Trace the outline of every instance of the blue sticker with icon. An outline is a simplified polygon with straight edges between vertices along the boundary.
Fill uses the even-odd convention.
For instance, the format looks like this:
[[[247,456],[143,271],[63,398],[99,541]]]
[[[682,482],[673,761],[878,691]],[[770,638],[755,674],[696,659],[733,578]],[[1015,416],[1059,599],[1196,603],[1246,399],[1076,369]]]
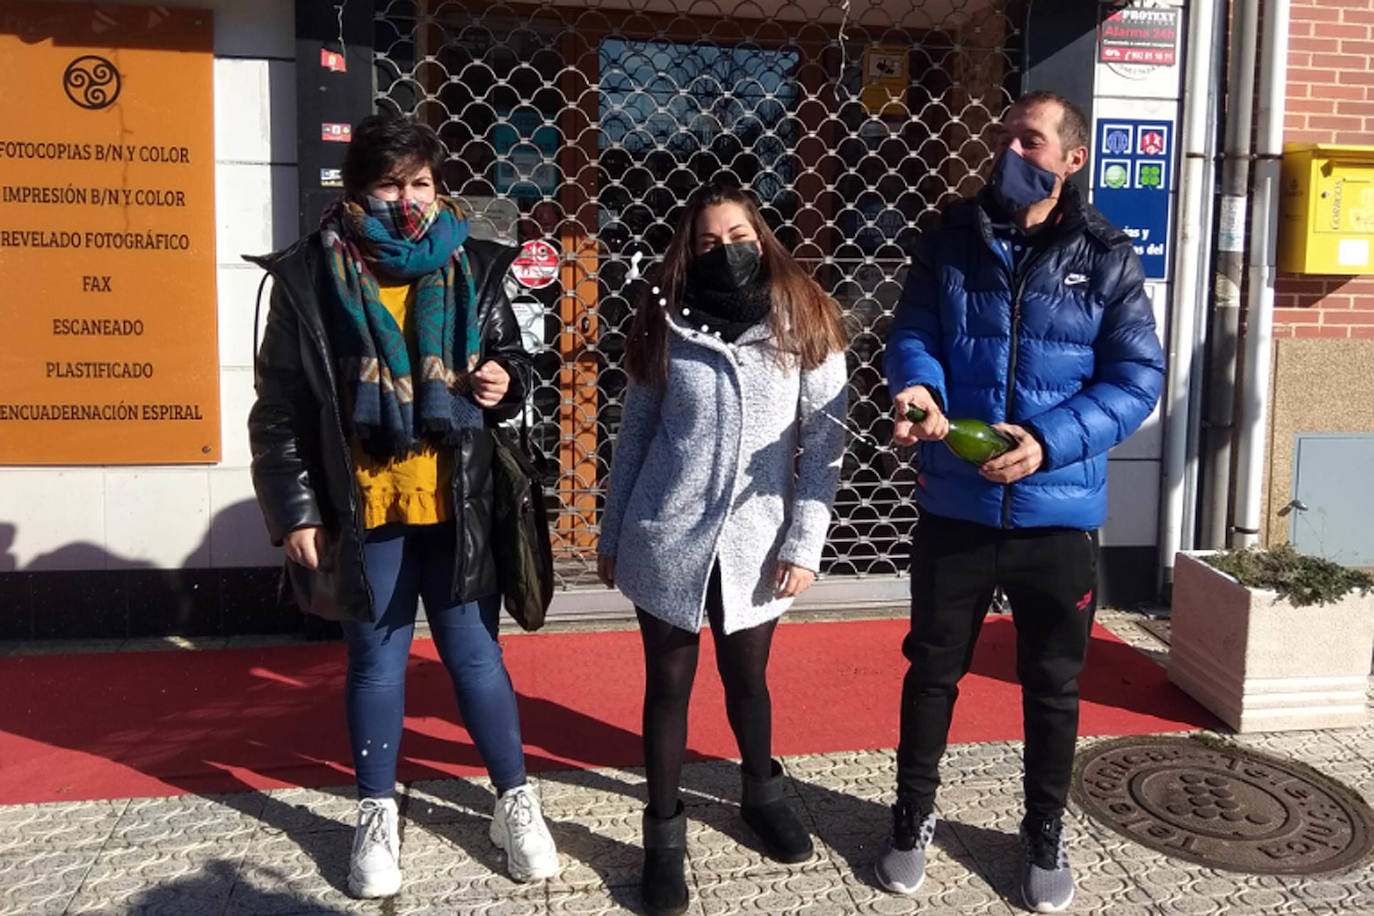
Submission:
[[[1148,279],[1163,280],[1168,279],[1170,252],[1169,229],[1174,151],[1174,122],[1165,120],[1122,120],[1098,121],[1094,157],[1096,168],[1093,174],[1093,204],[1113,223],[1131,237]]]

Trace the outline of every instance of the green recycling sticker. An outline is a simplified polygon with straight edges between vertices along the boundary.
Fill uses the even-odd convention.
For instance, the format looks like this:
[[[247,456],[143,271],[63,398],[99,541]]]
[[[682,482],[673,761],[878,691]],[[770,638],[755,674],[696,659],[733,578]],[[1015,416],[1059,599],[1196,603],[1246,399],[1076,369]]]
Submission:
[[[1163,177],[1164,173],[1163,164],[1154,162],[1138,162],[1137,186],[1144,188],[1162,188],[1164,183]]]

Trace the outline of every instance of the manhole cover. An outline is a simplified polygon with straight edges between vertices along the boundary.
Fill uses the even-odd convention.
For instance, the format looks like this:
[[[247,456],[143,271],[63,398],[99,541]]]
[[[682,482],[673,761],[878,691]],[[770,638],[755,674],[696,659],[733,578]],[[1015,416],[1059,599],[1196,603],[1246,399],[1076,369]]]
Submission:
[[[1185,860],[1217,868],[1252,873],[1311,875],[1344,870],[1361,861],[1374,843],[1374,814],[1351,791],[1299,765],[1235,748],[1213,746],[1191,739],[1129,739],[1100,744],[1084,752],[1077,760],[1073,796],[1089,815],[1145,846]]]

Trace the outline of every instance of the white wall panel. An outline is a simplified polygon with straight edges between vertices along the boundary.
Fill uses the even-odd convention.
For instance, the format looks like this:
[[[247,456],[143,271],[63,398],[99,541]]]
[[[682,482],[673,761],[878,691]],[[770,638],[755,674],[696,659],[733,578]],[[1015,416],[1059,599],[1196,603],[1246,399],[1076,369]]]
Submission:
[[[210,566],[218,567],[278,566],[282,560],[281,550],[271,545],[257,504],[248,470],[240,468],[220,468],[209,472],[210,500]]]
[[[294,4],[288,0],[123,0],[123,5],[206,8],[212,10],[214,17],[214,51],[217,56],[276,58],[294,59]],[[56,0],[56,2],[87,2],[87,0]]]
[[[1111,458],[1148,459],[1161,459],[1163,451],[1163,430],[1160,407],[1158,402],[1154,409],[1135,433],[1111,452]],[[1152,304],[1157,331],[1163,345],[1168,299],[1171,285],[1163,282],[1147,281],[1145,286]]]
[[[258,164],[221,163],[216,166],[216,234],[217,262],[221,264],[239,264],[243,254],[264,254],[284,246],[297,237],[297,178],[294,166],[271,166]]]
[[[144,566],[160,568],[204,567],[209,565],[209,497],[208,470],[201,468],[132,468],[107,470],[105,476],[105,541],[111,555],[110,569]]]
[[[1157,543],[1160,475],[1160,462],[1153,460],[1109,461],[1108,518],[1101,532],[1101,544],[1105,547],[1127,547],[1150,546]]]
[[[52,470],[46,469],[9,468],[0,470],[0,544],[10,538],[9,550],[0,554],[0,572],[15,570],[44,570],[107,569],[105,521],[104,475],[101,468]]]
[[[296,133],[295,66],[292,62],[255,59],[230,58],[216,60],[214,66],[215,94],[215,156],[219,162],[283,163],[296,161]]]
[[[255,303],[259,285],[265,275],[263,271],[254,265],[243,263],[239,265],[224,264],[218,267],[217,276],[220,368],[251,368],[253,364],[254,320]],[[263,291],[261,321],[265,323],[271,289],[270,280]]]
[[[215,11],[215,52],[217,56],[274,58],[295,60],[295,34],[294,3],[287,0],[177,0],[171,4],[163,0],[155,0],[162,5],[185,6],[212,6]]]
[[[236,468],[247,468],[252,461],[247,434],[247,419],[255,398],[252,369],[231,367],[222,369],[220,375],[221,397],[222,454],[221,467]]]

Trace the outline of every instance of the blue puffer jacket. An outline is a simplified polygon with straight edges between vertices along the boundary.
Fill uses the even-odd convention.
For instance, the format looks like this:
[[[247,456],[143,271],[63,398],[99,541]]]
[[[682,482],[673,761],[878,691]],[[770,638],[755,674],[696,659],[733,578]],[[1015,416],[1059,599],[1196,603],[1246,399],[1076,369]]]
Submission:
[[[931,513],[991,526],[1014,528],[1049,526],[1095,529],[1106,520],[1107,452],[1138,428],[1154,407],[1162,387],[1164,359],[1143,280],[1143,270],[1128,237],[1085,202],[1072,186],[1064,187],[1058,225],[1043,230],[1054,233],[1018,283],[992,235],[990,220],[978,199],[951,205],[940,225],[923,236],[914,258],[886,347],[886,373],[892,393],[919,383],[929,387],[949,417],[1020,424],[1037,436],[1045,451],[1041,470],[1009,486],[992,483],[938,442],[921,443],[916,502]]]

